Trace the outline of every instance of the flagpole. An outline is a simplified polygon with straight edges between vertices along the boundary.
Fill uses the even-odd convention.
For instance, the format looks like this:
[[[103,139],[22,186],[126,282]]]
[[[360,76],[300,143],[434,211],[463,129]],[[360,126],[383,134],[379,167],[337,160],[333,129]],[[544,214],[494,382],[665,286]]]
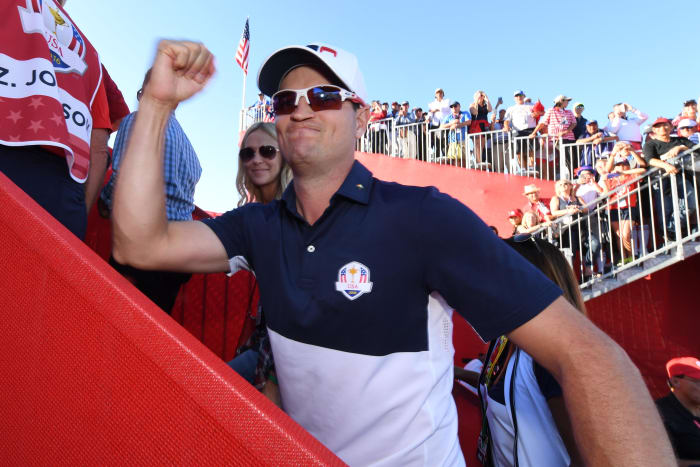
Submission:
[[[242,91],[242,107],[240,117],[239,132],[243,130],[245,125],[246,113],[246,92],[247,70],[247,65],[244,71],[244,75]],[[248,38],[248,57],[246,61],[249,62],[250,50],[250,41]],[[249,17],[246,17],[246,27],[249,28]]]

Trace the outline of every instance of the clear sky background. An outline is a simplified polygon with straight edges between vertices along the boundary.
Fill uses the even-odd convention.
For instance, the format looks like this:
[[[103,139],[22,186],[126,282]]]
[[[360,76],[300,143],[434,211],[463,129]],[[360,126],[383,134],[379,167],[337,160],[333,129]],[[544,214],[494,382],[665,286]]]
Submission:
[[[136,110],[136,93],[152,60],[158,38],[196,39],[207,45],[217,58],[217,73],[205,91],[179,107],[176,114],[197,152],[204,170],[194,200],[203,209],[222,212],[236,206],[235,178],[237,168],[238,118],[242,103],[243,73],[234,60],[246,17],[250,17],[251,51],[245,103],[251,106],[257,94],[256,74],[264,58],[285,45],[325,42],[357,54],[371,99],[404,101],[424,108],[432,99],[436,86],[445,89],[446,97],[468,104],[477,88],[486,91],[494,105],[499,95],[510,106],[514,89],[520,89],[549,107],[555,95],[562,93],[586,104],[584,116],[605,122],[613,104],[625,101],[654,117],[677,115],[684,100],[700,96],[700,65],[697,54],[700,2],[615,0],[579,2],[552,1],[526,2],[465,0],[450,2],[362,0],[346,1],[235,1],[122,0],[118,1],[68,0],[66,10],[97,50],[132,110]]]

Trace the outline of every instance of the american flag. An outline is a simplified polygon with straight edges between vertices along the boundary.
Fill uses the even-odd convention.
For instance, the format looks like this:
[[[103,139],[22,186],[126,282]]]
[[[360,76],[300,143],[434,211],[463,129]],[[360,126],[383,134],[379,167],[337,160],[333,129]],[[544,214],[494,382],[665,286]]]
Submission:
[[[245,25],[241,40],[240,40],[236,54],[236,62],[240,65],[246,75],[248,68],[249,46],[250,46],[249,22],[247,18]]]

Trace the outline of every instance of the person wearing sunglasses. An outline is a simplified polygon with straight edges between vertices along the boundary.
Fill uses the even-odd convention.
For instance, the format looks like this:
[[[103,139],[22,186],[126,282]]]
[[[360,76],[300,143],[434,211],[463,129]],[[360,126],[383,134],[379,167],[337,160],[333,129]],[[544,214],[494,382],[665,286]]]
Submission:
[[[700,465],[700,359],[690,356],[672,358],[666,363],[667,383],[670,390],[669,394],[656,400],[656,404],[672,442],[680,466],[693,466]]]
[[[259,122],[249,126],[242,139],[236,181],[236,186],[239,196],[238,207],[254,202],[265,204],[281,198],[283,192],[292,178],[291,170],[281,155],[278,146],[275,124],[264,122]],[[258,316],[262,318],[256,323],[256,327],[251,337],[235,358],[228,362],[229,366],[257,388],[277,405],[281,405],[274,369],[274,363],[262,310],[258,310]]]
[[[237,206],[241,206],[250,202],[268,203],[276,199],[280,199],[284,190],[292,179],[291,171],[281,154],[278,147],[276,130],[274,124],[265,122],[258,122],[249,127],[241,140],[241,144],[236,181],[236,188],[240,196]]]
[[[265,59],[258,74],[258,88],[273,99],[279,146],[295,177],[280,199],[267,204],[250,203],[214,219],[187,223],[168,223],[152,194],[161,191],[159,145],[170,110],[179,102],[202,90],[214,71],[213,56],[201,43],[164,41],[159,42],[152,81],[146,88],[116,189],[114,256],[131,264],[177,270],[234,272],[244,267],[255,271],[274,357],[283,408],[287,414],[349,465],[465,465],[457,434],[457,410],[451,394],[453,381],[452,311],[458,309],[485,341],[505,334],[552,373],[561,384],[586,461],[593,465],[620,458],[632,465],[666,465],[673,454],[658,414],[639,374],[622,350],[563,299],[561,290],[501,240],[467,207],[432,187],[411,187],[376,179],[355,157],[356,142],[365,132],[369,116],[364,80],[356,56],[326,43],[284,47]],[[460,241],[433,242],[448,232]],[[618,442],[623,431],[625,443]]]

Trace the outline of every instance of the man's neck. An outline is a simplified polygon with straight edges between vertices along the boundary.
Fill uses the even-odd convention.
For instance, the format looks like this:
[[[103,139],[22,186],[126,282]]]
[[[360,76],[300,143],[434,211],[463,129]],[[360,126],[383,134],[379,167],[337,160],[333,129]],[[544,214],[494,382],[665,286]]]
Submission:
[[[298,213],[307,221],[309,225],[313,225],[322,215],[325,210],[329,206],[331,197],[336,193],[345,180],[352,167],[354,158],[349,160],[349,164],[344,164],[326,173],[319,174],[315,173],[305,174],[294,173],[294,187]]]
[[[654,139],[656,139],[656,140],[668,143],[671,139],[670,135],[665,135],[661,136],[655,136]]]

